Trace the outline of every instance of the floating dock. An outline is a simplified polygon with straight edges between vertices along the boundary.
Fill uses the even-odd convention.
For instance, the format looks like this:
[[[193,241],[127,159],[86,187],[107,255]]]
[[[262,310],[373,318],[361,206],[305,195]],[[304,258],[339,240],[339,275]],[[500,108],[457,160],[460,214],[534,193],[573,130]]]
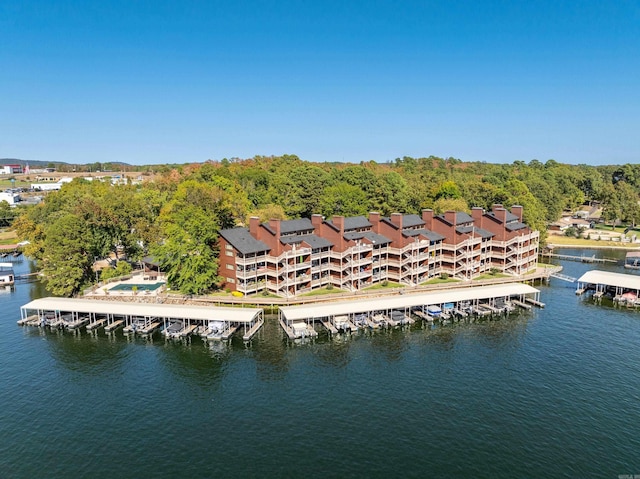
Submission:
[[[122,326],[127,332],[144,335],[149,335],[164,325],[165,329],[170,321],[180,321],[184,324],[179,332],[182,337],[186,337],[193,333],[195,329],[213,320],[223,323],[226,329],[242,330],[246,336],[250,330],[254,334],[263,323],[263,310],[258,308],[245,308],[173,305],[150,303],[138,303],[83,299],[57,298],[50,297],[35,300],[21,306],[21,318],[17,323],[21,325],[44,325],[54,328],[74,324],[76,328],[86,325],[87,330],[95,330],[102,327],[109,333]],[[77,324],[81,319],[82,325]]]
[[[640,276],[634,274],[616,273],[598,270],[591,270],[582,275],[578,280],[578,287],[575,293],[580,295],[593,290],[593,300],[600,301],[605,295],[609,295],[613,298],[624,299],[624,303],[630,306],[640,305],[640,303],[637,298],[640,297]]]
[[[531,310],[532,306],[518,300],[513,299],[512,298],[511,303],[517,306],[526,310]]]
[[[261,316],[254,324],[252,327],[245,331],[243,335],[243,339],[244,341],[248,341],[252,339],[252,338],[264,324],[264,320]]]
[[[531,286],[519,283],[509,283],[496,285],[472,287],[443,291],[413,294],[406,294],[389,297],[371,298],[353,301],[335,301],[331,303],[319,303],[299,306],[279,307],[279,322],[290,337],[294,336],[294,325],[298,325],[299,330],[303,329],[300,322],[312,326],[320,318],[325,322],[344,324],[345,319],[356,325],[368,324],[369,328],[376,329],[386,326],[391,318],[394,323],[398,322],[399,313],[408,316],[414,314],[424,320],[445,319],[445,306],[449,318],[458,309],[462,309],[462,305],[479,315],[489,315],[505,311],[497,305],[515,304],[528,306],[524,301],[528,301],[538,306],[544,306],[539,300],[539,290]],[[440,311],[441,318],[435,318],[427,312],[429,306]]]
[[[616,259],[602,258],[598,258],[594,255],[590,256],[581,256],[569,255],[550,253],[545,253],[540,255],[544,257],[555,258],[562,260],[575,261],[586,263],[605,263],[616,264],[620,262]]]

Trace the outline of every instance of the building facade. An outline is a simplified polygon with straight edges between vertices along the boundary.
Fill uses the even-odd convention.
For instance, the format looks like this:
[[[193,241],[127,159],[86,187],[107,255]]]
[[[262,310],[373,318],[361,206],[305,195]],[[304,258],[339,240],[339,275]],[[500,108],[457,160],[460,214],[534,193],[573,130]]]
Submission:
[[[451,211],[435,216],[432,210],[424,210],[421,215],[395,213],[388,217],[372,212],[369,216],[343,217],[338,215],[327,221],[319,215],[297,220],[271,220],[262,224],[256,217],[250,219],[249,228],[241,227],[221,230],[219,238],[220,258],[219,274],[224,278],[224,288],[249,294],[265,291],[286,297],[298,295],[327,285],[354,292],[388,280],[414,287],[444,273],[463,280],[470,280],[494,269],[517,276],[535,270],[537,263],[539,232],[533,231],[522,222],[522,207],[514,206],[510,212],[500,205],[494,205],[490,213],[475,207],[471,214]]]
[[[23,173],[23,169],[22,165],[18,164],[9,164],[5,165],[0,165],[0,173],[7,175],[17,174],[21,174]]]

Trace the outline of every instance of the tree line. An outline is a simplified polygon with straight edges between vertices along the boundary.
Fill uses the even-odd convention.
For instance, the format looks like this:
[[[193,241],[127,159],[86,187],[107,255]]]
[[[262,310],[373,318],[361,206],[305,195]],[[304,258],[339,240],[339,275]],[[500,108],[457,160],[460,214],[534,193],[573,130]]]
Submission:
[[[567,165],[551,160],[496,164],[435,157],[418,158],[404,157],[389,163],[364,162],[357,164],[306,162],[294,155],[267,156],[155,168],[155,179],[139,185],[113,186],[107,183],[77,179],[47,196],[42,204],[24,210],[13,224],[20,237],[30,241],[26,253],[35,259],[44,274],[48,290],[56,295],[71,296],[95,280],[94,260],[108,256],[136,261],[147,255],[153,256],[167,274],[170,287],[186,294],[199,294],[215,289],[219,283],[217,241],[218,229],[247,224],[249,217],[292,219],[319,213],[329,218],[334,215],[355,216],[377,211],[386,216],[394,212],[418,213],[426,207],[441,213],[447,210],[469,211],[474,205],[488,209],[495,203],[523,205],[526,224],[542,231],[565,210],[573,210],[588,201],[599,201],[603,207],[603,216],[608,222],[622,221],[634,224],[639,220],[640,165],[605,166]]]

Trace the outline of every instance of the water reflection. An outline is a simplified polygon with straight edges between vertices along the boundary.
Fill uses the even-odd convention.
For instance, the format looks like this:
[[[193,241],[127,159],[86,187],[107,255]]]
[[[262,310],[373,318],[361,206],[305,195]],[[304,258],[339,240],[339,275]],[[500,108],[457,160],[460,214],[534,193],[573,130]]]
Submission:
[[[110,341],[103,337],[92,337],[86,334],[67,332],[60,330],[51,331],[40,328],[32,328],[32,333],[41,335],[46,340],[53,358],[62,366],[69,370],[86,374],[94,374],[98,372],[114,371],[120,369],[126,355],[124,351],[126,344],[121,341]]]
[[[257,372],[259,379],[267,381],[279,381],[284,379],[289,368],[290,346],[284,338],[284,333],[277,320],[277,316],[268,314],[265,318],[265,322],[258,336],[253,339],[250,346],[251,351],[255,359],[256,363]]]
[[[181,381],[186,381],[203,388],[208,388],[214,385],[218,385],[225,374],[226,365],[230,357],[230,348],[226,345],[220,346],[219,350],[213,351],[198,338],[194,338],[191,342],[166,340],[160,348],[163,354],[160,363],[164,368]]]
[[[515,312],[506,317],[502,317],[489,321],[475,324],[471,331],[475,339],[479,341],[484,346],[492,349],[499,350],[507,348],[512,349],[517,349],[525,337],[527,329],[527,323],[532,313],[521,312]]]
[[[386,330],[376,331],[371,334],[369,338],[371,345],[377,352],[383,356],[386,361],[391,362],[399,361],[402,357],[403,353],[407,350],[408,346],[407,336],[408,332],[404,330],[396,329]]]
[[[350,350],[351,348],[351,340],[350,342],[344,334],[343,337],[337,337],[323,344],[317,345],[315,352],[315,358],[317,358],[321,364],[337,369],[346,367],[351,358]]]

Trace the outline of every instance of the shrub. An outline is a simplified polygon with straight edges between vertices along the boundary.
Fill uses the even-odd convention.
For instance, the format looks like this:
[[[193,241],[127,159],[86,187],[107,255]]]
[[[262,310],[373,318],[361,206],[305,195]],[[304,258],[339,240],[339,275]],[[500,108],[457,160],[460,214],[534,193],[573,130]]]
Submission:
[[[445,280],[449,279],[449,274],[445,272],[441,272],[443,273],[440,273],[440,279]]]

